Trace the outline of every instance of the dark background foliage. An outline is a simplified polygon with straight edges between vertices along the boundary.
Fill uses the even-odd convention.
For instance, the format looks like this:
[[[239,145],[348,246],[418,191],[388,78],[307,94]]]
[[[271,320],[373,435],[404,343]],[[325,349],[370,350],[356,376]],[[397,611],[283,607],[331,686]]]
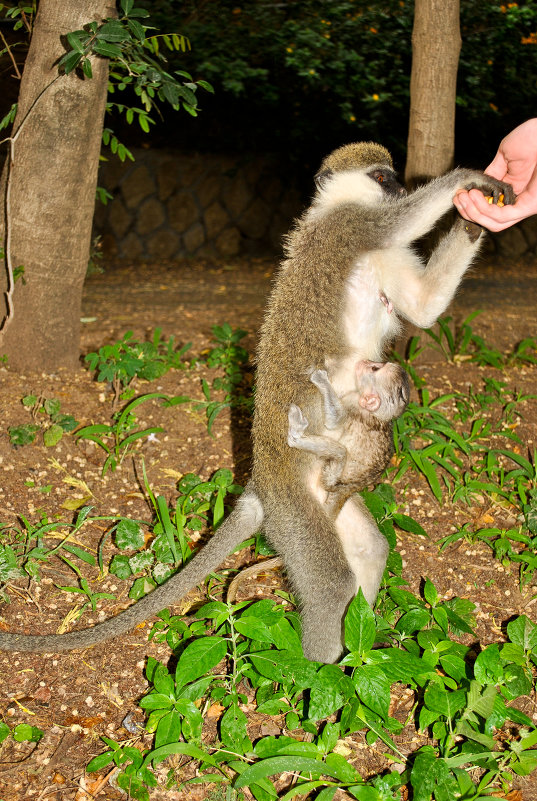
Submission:
[[[180,120],[170,115],[158,130],[157,143],[209,151],[233,151],[274,152],[310,173],[324,153],[346,141],[372,138],[381,141],[393,151],[398,167],[403,168],[407,136],[413,3],[402,0],[386,0],[370,4],[345,0],[289,0],[281,2],[226,0],[139,0],[151,11],[153,23],[162,31],[177,31],[189,37],[192,51],[174,57],[177,66],[213,83],[216,95],[199,98],[203,113],[195,120]],[[494,153],[499,139],[513,127],[537,112],[537,2],[503,3],[486,0],[461,0],[461,29],[463,41],[458,79],[456,161],[484,167]]]

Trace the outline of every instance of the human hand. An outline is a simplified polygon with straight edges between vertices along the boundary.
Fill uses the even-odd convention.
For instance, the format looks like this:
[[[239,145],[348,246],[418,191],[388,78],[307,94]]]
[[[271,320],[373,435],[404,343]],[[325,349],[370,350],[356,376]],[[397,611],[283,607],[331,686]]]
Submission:
[[[530,216],[537,213],[537,117],[517,127],[502,140],[495,158],[485,172],[512,185],[517,197],[514,204],[501,207],[489,203],[480,190],[460,191],[455,195],[454,203],[460,214],[466,219],[481,225],[491,231],[501,231]]]

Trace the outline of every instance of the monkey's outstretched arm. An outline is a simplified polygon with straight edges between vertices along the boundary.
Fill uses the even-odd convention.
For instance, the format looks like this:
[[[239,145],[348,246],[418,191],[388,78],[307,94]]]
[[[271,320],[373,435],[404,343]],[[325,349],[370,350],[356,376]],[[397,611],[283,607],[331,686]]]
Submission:
[[[504,196],[504,205],[514,203],[515,196],[511,186],[492,177],[475,170],[459,168],[435,179],[407,195],[394,200],[388,198],[385,202],[391,209],[386,216],[387,232],[387,246],[408,245],[428,233],[442,216],[453,207],[453,195],[460,189],[469,187],[480,189],[485,195],[493,197],[494,202],[498,202],[500,195]]]
[[[481,229],[470,225],[459,217],[450,230],[441,240],[431,255],[425,268],[411,252],[398,270],[389,248],[382,258],[386,265],[383,271],[383,289],[390,301],[400,313],[417,326],[424,328],[431,326],[445,310],[453,298],[463,276],[470,265],[481,244],[479,240]],[[497,199],[500,193],[504,194],[506,203],[510,203],[514,197],[511,187],[484,175],[479,182],[472,171],[457,170],[438,179],[398,202],[402,208],[408,204],[410,212],[407,237],[418,232],[423,233],[427,217],[440,208],[443,201],[450,208],[453,188],[459,181],[458,175],[466,176],[465,185],[477,184],[477,188]],[[396,231],[396,238],[403,236],[401,232]],[[423,218],[422,223],[417,218],[420,214]]]
[[[113,638],[126,632],[163,609],[178,602],[190,590],[205,579],[207,575],[216,569],[238,544],[258,531],[263,521],[263,508],[251,482],[239,499],[233,511],[203,548],[178,574],[118,615],[90,628],[59,635],[27,635],[12,633],[0,633],[0,650],[39,652],[56,652],[84,648]]]

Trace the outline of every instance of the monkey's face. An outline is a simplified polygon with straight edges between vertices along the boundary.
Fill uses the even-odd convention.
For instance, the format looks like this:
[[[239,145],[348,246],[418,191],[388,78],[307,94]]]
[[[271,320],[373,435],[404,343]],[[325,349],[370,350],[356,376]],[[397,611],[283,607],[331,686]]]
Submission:
[[[401,415],[406,407],[410,394],[410,388],[407,374],[400,365],[388,362],[373,362],[369,360],[362,360],[356,364],[356,382],[359,395],[359,405],[379,419],[385,421],[393,420]]]
[[[396,197],[403,197],[407,195],[406,189],[398,181],[395,173],[393,170],[386,168],[379,168],[367,173],[368,177],[380,184],[384,192],[388,195]]]

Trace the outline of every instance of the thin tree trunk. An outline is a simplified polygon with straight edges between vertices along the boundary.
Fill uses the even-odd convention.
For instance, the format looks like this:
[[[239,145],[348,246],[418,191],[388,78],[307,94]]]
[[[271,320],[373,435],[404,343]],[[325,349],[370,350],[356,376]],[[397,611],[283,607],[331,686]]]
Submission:
[[[453,166],[457,68],[461,44],[459,0],[415,0],[414,24],[412,38],[412,64],[410,94],[410,116],[407,159],[405,179],[410,185],[422,178],[428,178],[442,174]]]
[[[93,77],[90,81],[75,74],[58,76],[57,61],[65,52],[60,37],[92,20],[114,15],[114,4],[109,0],[41,0],[20,87],[18,110],[13,129],[12,161],[3,177],[6,199],[2,214],[5,247],[13,267],[24,266],[24,281],[16,281],[12,301],[13,309],[0,334],[0,355],[7,354],[9,367],[19,370],[54,370],[61,366],[72,368],[78,364],[81,294],[88,260],[102,130],[106,99],[108,63],[106,59],[92,59]],[[0,291],[9,294],[8,269],[0,277]],[[6,309],[0,308],[3,317]]]

